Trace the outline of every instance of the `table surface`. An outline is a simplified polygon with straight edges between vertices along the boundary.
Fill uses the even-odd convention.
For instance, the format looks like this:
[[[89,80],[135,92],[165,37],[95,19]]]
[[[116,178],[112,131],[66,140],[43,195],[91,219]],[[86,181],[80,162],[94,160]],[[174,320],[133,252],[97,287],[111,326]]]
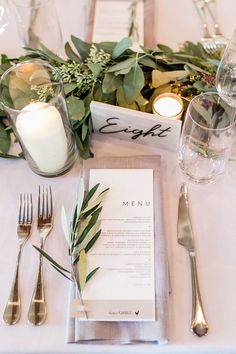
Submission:
[[[93,136],[93,150],[97,156],[162,155],[163,191],[163,203],[165,222],[165,232],[168,245],[168,253],[172,291],[170,298],[170,343],[164,346],[148,345],[136,345],[125,347],[125,352],[138,353],[180,353],[236,353],[235,333],[236,329],[236,275],[235,271],[236,263],[235,253],[236,245],[235,229],[236,191],[236,162],[230,163],[227,173],[214,183],[203,186],[189,185],[192,218],[195,236],[200,284],[204,306],[210,329],[208,336],[200,339],[193,336],[189,329],[191,317],[191,288],[189,263],[187,252],[176,243],[176,229],[179,187],[183,178],[178,166],[176,153],[160,150],[131,142],[126,142],[116,139],[108,138],[104,141],[101,136]],[[22,315],[20,322],[14,326],[7,326],[0,322],[0,353],[71,353],[124,352],[123,346],[65,344],[68,282],[46,263],[44,264],[48,313],[47,322],[40,327],[31,327],[27,322],[27,312],[33,288],[37,263],[37,253],[31,246],[39,243],[35,224],[33,233],[24,250],[21,269]],[[55,208],[55,225],[46,243],[47,253],[54,254],[58,262],[67,266],[66,243],[60,226],[60,210],[62,203],[68,212],[71,210],[76,193],[80,165],[79,160],[68,174],[54,179],[47,179],[33,174],[25,161],[1,160],[0,162],[0,181],[1,195],[0,212],[1,218],[0,259],[1,277],[0,315],[3,313],[12,278],[17,249],[16,227],[15,223],[18,211],[18,197],[20,192],[33,192],[34,205],[36,205],[37,185],[51,183],[54,192]]]
[[[96,156],[157,155],[162,155],[163,183],[163,203],[172,292],[170,299],[170,343],[164,346],[148,345],[114,346],[66,344],[65,340],[68,287],[68,281],[55,272],[49,265],[45,264],[45,281],[47,285],[48,318],[46,324],[40,327],[32,327],[27,324],[27,311],[33,289],[38,256],[31,246],[39,242],[35,224],[33,235],[25,247],[21,266],[22,316],[18,325],[7,326],[0,322],[0,353],[101,353],[115,353],[119,352],[134,353],[218,353],[236,353],[236,271],[236,259],[235,255],[236,243],[235,231],[236,227],[236,162],[231,162],[227,173],[215,183],[201,187],[193,185],[189,187],[193,225],[195,233],[199,278],[204,306],[210,329],[208,336],[200,339],[193,336],[189,329],[191,318],[191,287],[189,261],[185,250],[176,243],[176,229],[179,187],[183,178],[178,167],[176,153],[156,149],[137,144],[111,139],[102,140],[98,135],[93,137],[93,150]],[[80,166],[79,160],[69,173],[57,178],[48,180],[32,173],[25,161],[17,161],[0,159],[0,188],[1,192],[0,207],[1,232],[0,243],[0,282],[1,286],[0,307],[0,317],[3,312],[10,289],[17,249],[16,226],[19,192],[32,192],[36,203],[38,184],[52,183],[55,202],[55,226],[46,243],[46,251],[54,254],[59,262],[67,266],[66,247],[60,224],[60,208],[62,204],[70,211],[75,196]],[[201,25],[190,0],[181,0],[177,6],[174,0],[156,0],[157,27],[155,31],[158,42],[164,42],[174,47],[187,39],[195,41],[201,37]],[[70,0],[65,4],[64,0],[55,0],[65,42],[71,33],[82,38],[85,36],[85,23],[84,14],[86,1]],[[219,21],[225,35],[229,37],[234,29],[236,4],[235,0],[218,0]],[[14,28],[7,40],[0,36],[1,50],[11,54],[16,48],[16,33]]]

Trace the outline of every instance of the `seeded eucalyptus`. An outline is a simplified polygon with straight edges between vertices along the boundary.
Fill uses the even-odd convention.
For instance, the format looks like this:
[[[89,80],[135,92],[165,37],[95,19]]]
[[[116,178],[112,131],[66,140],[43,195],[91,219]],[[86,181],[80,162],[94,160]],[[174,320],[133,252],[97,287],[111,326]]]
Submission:
[[[71,39],[73,46],[66,42],[65,51],[67,56],[66,60],[59,57],[42,45],[40,50],[27,48],[27,55],[16,59],[9,59],[5,55],[1,55],[0,75],[13,64],[23,60],[40,59],[45,60],[57,68],[58,74],[57,80],[62,79],[66,96],[69,114],[76,141],[81,157],[85,159],[93,155],[90,149],[90,138],[92,131],[90,104],[92,100],[150,113],[152,109],[152,102],[157,95],[164,92],[174,92],[181,95],[185,100],[186,106],[192,97],[202,92],[214,90],[214,79],[220,56],[220,52],[210,55],[205,52],[201,44],[185,43],[179,52],[175,52],[165,45],[158,45],[154,50],[142,47],[139,53],[131,50],[132,42],[130,38],[125,38],[118,42],[87,43],[72,35]],[[9,157],[8,153],[10,144],[10,128],[6,130],[7,124],[4,108],[0,106],[0,156]],[[42,101],[49,95],[51,88],[44,87],[38,93]]]

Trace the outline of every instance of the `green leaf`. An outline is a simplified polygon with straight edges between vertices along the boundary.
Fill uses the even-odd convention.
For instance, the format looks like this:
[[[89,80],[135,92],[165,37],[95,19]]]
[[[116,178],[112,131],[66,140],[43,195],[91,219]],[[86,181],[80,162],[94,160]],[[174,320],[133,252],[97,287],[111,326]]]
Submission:
[[[86,248],[88,244],[96,234],[100,228],[101,224],[101,220],[98,220],[90,230],[87,235],[85,239],[80,244],[80,249],[85,249],[87,253],[87,251]],[[89,217],[84,220],[88,220],[88,222],[86,226],[86,224],[84,224],[83,231],[87,226],[90,223],[91,217]]]
[[[70,118],[71,119],[76,121],[78,120],[79,122],[82,118],[83,119],[85,112],[84,102],[80,99],[72,95],[67,98],[67,100],[68,110]]]
[[[101,233],[101,230],[99,230],[88,243],[85,248],[85,252],[87,253],[92,247],[95,243],[99,237]]]
[[[82,141],[84,141],[88,133],[88,126],[85,122],[82,126],[82,137],[81,135]]]
[[[44,53],[45,54],[52,60],[62,64],[66,64],[67,63],[66,61],[55,54],[44,45],[41,42],[40,44],[40,48],[41,46],[42,50]]]
[[[94,200],[89,202],[86,208],[82,210],[82,214],[84,214],[91,210],[92,209],[100,204],[108,192],[109,190],[109,188],[106,189],[100,193],[98,197]]]
[[[65,46],[65,50],[67,57],[73,61],[75,61],[77,63],[81,64],[82,62],[81,58],[74,52],[69,43],[70,42],[66,42]]]
[[[140,64],[135,63],[135,64],[127,75],[125,75],[123,85],[125,95],[128,102],[128,103],[132,103],[138,95],[142,89],[145,83],[144,76],[143,72],[139,65]]]
[[[89,273],[86,278],[86,283],[94,276],[92,275],[96,275],[94,274],[101,268],[99,267],[96,268]]]
[[[67,84],[63,84],[64,91],[66,96],[70,93],[77,88],[77,83],[65,83]]]
[[[119,63],[114,65],[107,70],[107,72],[114,72],[127,69],[128,70],[130,70],[132,67],[136,62],[136,58],[130,58],[128,59],[127,59]]]
[[[69,230],[67,222],[67,219],[65,210],[64,206],[62,206],[61,211],[61,223],[64,235],[67,242],[70,248],[71,245],[71,242]]]
[[[173,50],[168,46],[161,44],[159,44],[156,46],[166,54],[169,55],[173,53]]]
[[[11,142],[10,137],[10,136],[5,129],[6,129],[5,125],[0,121],[0,152],[6,155],[9,150]]]
[[[95,185],[86,195],[83,202],[82,209],[83,211],[86,208],[89,201],[93,196],[97,190],[100,184],[99,183]]]
[[[87,271],[87,264],[86,253],[84,249],[80,251],[79,256],[79,260],[77,264],[78,270],[79,279],[80,291],[82,292],[84,288],[86,283]]]
[[[90,50],[92,44],[85,42],[78,38],[72,35],[71,38],[72,42],[80,55],[83,61],[84,60],[89,56]]]
[[[110,73],[109,72],[105,73],[102,85],[102,90],[105,94],[109,94],[113,92],[119,88],[122,84],[122,80],[120,76],[115,76],[114,73]]]
[[[57,267],[53,264],[51,264],[54,269],[56,270],[62,275],[66,278],[71,281],[74,281],[64,273]]]
[[[95,46],[96,46],[98,50],[104,50],[104,52],[111,54],[112,54],[113,51],[117,43],[118,42],[110,42],[106,41],[108,42],[104,42],[96,43]]]
[[[96,78],[100,75],[101,72],[103,67],[102,64],[98,63],[88,63],[88,67],[89,67],[93,74],[93,77]]]
[[[74,245],[74,247],[76,247],[83,242],[83,241],[88,234],[89,232],[96,223],[98,219],[100,213],[102,209],[102,207],[100,207],[91,214],[91,218],[87,226],[84,230],[81,235],[80,234],[78,240]]]
[[[43,256],[53,265],[55,266],[62,271],[69,273],[71,272],[61,266],[50,256],[43,250],[40,248],[34,245],[32,246]]]
[[[125,37],[127,38],[123,38],[120,42],[119,41],[116,45],[114,49],[112,54],[112,58],[115,59],[119,57],[122,54],[129,48],[132,46],[132,41],[129,37]]]
[[[131,104],[128,103],[126,98],[125,95],[124,90],[122,85],[117,91],[116,93],[117,105],[123,107],[130,109],[137,110],[139,110],[137,105],[136,102],[132,102]]]
[[[150,57],[146,56],[144,57],[140,57],[142,58],[138,59],[138,62],[144,66],[149,67],[155,69],[157,69],[157,65],[154,60],[153,61]]]

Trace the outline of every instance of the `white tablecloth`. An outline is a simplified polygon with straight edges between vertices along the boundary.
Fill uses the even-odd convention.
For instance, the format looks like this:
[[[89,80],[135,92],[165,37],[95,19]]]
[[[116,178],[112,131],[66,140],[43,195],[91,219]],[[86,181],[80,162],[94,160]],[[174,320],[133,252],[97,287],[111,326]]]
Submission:
[[[22,318],[18,325],[10,326],[0,323],[0,354],[15,353],[102,353],[179,353],[236,353],[236,271],[236,259],[235,255],[236,243],[235,231],[236,227],[236,180],[235,175],[236,163],[232,163],[228,172],[215,183],[201,187],[193,185],[189,186],[193,223],[195,232],[199,278],[203,301],[210,329],[208,336],[200,339],[193,336],[189,329],[191,317],[191,288],[189,262],[186,251],[176,243],[176,228],[179,186],[182,179],[177,163],[176,153],[158,150],[133,143],[110,139],[102,140],[99,136],[93,138],[93,150],[97,156],[118,156],[148,154],[161,154],[163,158],[163,170],[164,210],[172,290],[170,301],[170,344],[161,347],[156,345],[112,346],[65,344],[66,313],[69,282],[62,277],[47,264],[45,264],[45,281],[47,285],[48,319],[42,327],[32,327],[27,324],[27,312],[34,283],[34,279],[37,262],[37,253],[30,246],[39,242],[35,224],[33,234],[24,251],[21,270],[22,306]],[[39,183],[52,183],[56,208],[54,228],[47,241],[46,248],[61,263],[67,266],[66,245],[60,224],[60,209],[62,202],[69,211],[75,196],[78,171],[78,164],[66,175],[48,180],[32,173],[25,162],[0,159],[0,185],[1,195],[0,204],[1,226],[0,249],[0,289],[0,316],[2,316],[10,288],[17,248],[16,227],[18,196],[20,192],[33,192],[36,210],[37,187]]]

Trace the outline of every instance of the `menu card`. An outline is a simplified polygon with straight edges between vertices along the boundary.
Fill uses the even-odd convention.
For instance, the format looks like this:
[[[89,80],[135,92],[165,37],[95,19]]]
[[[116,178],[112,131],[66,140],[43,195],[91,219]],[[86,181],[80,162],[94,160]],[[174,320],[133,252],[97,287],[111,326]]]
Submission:
[[[152,321],[156,320],[155,307],[154,252],[154,244],[153,169],[90,169],[89,188],[100,182],[99,193],[106,188],[111,188],[102,203],[103,207],[101,215],[102,221],[101,225],[102,233],[88,254],[88,272],[99,266],[101,268],[87,284],[83,292],[83,299],[89,320],[112,321]]]

